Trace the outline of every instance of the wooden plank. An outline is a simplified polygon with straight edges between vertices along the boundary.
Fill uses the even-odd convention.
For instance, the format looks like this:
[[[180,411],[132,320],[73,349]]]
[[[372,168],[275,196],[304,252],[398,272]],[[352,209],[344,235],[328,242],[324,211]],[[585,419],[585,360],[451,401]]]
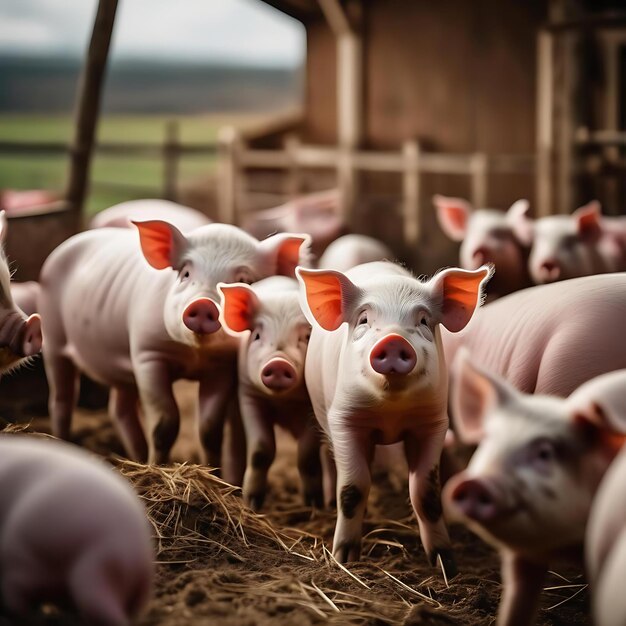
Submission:
[[[474,207],[483,208],[487,206],[488,174],[488,163],[487,156],[483,153],[474,153],[471,158],[471,198]]]
[[[243,168],[240,168],[239,156],[240,148],[240,141],[237,131],[234,127],[222,127],[218,133],[218,144],[219,148],[218,155],[218,214],[220,222],[225,223],[236,224],[237,214],[238,186],[242,184]]]
[[[66,196],[68,203],[78,214],[82,211],[87,191],[90,166],[93,150],[96,127],[100,109],[101,99],[108,54],[118,1],[116,0],[99,0],[98,7],[86,59],[81,78],[77,106],[75,131]],[[77,219],[77,229],[79,224]]]
[[[407,248],[413,250],[419,244],[421,233],[420,198],[420,177],[419,164],[420,152],[419,145],[416,140],[406,141],[403,147],[404,166],[403,181],[403,198],[404,238]]]
[[[536,193],[537,217],[546,216],[551,212],[553,197],[552,185],[553,137],[554,82],[554,43],[552,34],[544,29],[537,36],[537,90],[536,153]]]
[[[176,201],[178,195],[177,190],[178,169],[180,152],[179,147],[179,123],[175,120],[169,120],[166,126],[166,135],[163,147],[163,197],[168,200],[172,201]]]

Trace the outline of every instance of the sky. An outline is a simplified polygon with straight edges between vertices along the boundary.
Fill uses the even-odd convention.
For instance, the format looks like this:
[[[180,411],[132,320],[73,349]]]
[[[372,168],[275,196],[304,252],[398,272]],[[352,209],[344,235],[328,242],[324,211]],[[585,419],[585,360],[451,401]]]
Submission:
[[[112,50],[112,59],[143,58],[163,60],[205,62],[209,61],[238,63],[269,66],[298,66],[304,57],[305,35],[302,25],[259,0],[119,0]],[[98,0],[0,0],[0,53],[39,54],[82,56],[87,45]]]

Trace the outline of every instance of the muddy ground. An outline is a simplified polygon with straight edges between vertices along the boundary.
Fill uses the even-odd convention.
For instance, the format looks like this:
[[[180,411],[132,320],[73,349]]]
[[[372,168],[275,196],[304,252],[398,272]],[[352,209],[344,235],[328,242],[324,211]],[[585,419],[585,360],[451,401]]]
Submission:
[[[405,477],[396,474],[375,476],[366,519],[363,561],[348,567],[351,576],[333,561],[326,549],[331,547],[335,515],[302,507],[295,461],[295,446],[286,433],[279,434],[277,458],[270,475],[272,488],[261,521],[243,508],[239,496],[201,470],[174,467],[165,482],[173,485],[172,474],[181,493],[155,503],[155,481],[142,469],[122,464],[119,469],[135,482],[155,518],[160,535],[155,595],[145,615],[137,623],[142,626],[191,626],[203,624],[250,626],[267,624],[306,625],[327,622],[334,624],[409,625],[493,624],[500,595],[499,564],[496,553],[461,527],[450,528],[460,573],[447,587],[441,572],[428,567],[411,512]],[[588,625],[588,592],[578,569],[562,568],[550,575],[542,599],[538,623],[545,626]],[[73,428],[75,441],[102,455],[122,452],[106,412],[79,410]],[[194,428],[195,386],[185,383],[176,388],[183,415],[181,436],[173,453],[176,461],[197,461],[199,457]],[[80,624],[71,614],[49,607],[34,623],[49,626]],[[35,430],[48,431],[48,419],[37,418],[31,424]],[[7,616],[0,614],[0,626],[17,624]],[[203,485],[202,495],[194,494],[194,486]]]

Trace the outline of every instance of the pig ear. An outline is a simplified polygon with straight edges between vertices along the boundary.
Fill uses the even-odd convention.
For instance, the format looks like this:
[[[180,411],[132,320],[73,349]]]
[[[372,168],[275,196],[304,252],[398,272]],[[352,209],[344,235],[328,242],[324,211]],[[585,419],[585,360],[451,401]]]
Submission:
[[[525,246],[531,246],[533,237],[533,221],[530,216],[530,205],[527,199],[520,199],[513,203],[506,213],[506,220],[513,230],[518,240]]]
[[[131,221],[137,228],[139,233],[141,249],[145,258],[151,266],[157,269],[164,269],[170,267],[178,269],[184,252],[187,245],[187,241],[183,234],[175,227],[167,222],[158,220],[148,221]]]
[[[595,239],[599,237],[601,233],[601,204],[597,201],[592,201],[578,209],[572,214],[576,221],[577,231],[580,236],[587,239]]]
[[[280,233],[267,238],[259,244],[263,252],[269,258],[273,274],[286,276],[291,278],[295,278],[295,270],[298,265],[309,265],[311,239],[309,235],[303,234]]]
[[[456,431],[463,442],[469,444],[478,444],[483,437],[484,423],[488,412],[514,394],[512,390],[505,382],[494,377],[472,363],[467,349],[461,349],[458,353],[452,368],[452,387],[450,397],[453,423]]]
[[[0,210],[0,244],[5,243],[7,236],[7,219],[5,210]]]
[[[484,286],[494,272],[493,266],[485,265],[474,271],[463,270],[455,268],[444,270],[435,276],[431,280],[434,295],[441,298],[441,322],[450,332],[457,332],[463,329],[469,322],[476,308],[482,304]]]
[[[227,284],[219,283],[217,287],[221,297],[222,319],[224,328],[232,334],[238,334],[253,329],[254,319],[260,305],[258,298],[252,289],[247,285],[243,283]]]
[[[341,272],[329,270],[310,270],[298,266],[296,273],[300,286],[300,300],[303,311],[311,325],[315,322],[325,330],[333,331],[340,327],[349,317],[359,294],[359,289]]]
[[[467,229],[467,225],[472,209],[471,204],[464,199],[448,197],[438,194],[433,196],[433,203],[437,210],[437,215],[439,223],[442,229],[447,236],[454,241],[462,241],[465,236]]]

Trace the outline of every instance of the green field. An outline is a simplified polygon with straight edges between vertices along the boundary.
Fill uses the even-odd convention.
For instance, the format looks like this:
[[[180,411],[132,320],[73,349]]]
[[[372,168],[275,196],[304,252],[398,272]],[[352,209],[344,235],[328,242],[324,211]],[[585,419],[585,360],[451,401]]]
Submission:
[[[162,195],[163,177],[163,159],[100,155],[96,154],[92,168],[92,187],[85,211],[91,214],[121,201],[138,197],[158,197]],[[260,116],[246,115],[232,116],[211,114],[211,115],[175,117],[157,116],[110,116],[102,118],[98,129],[98,140],[104,141],[164,143],[167,121],[174,119],[179,122],[180,140],[184,143],[207,143],[215,141],[219,127],[229,124],[245,127],[258,121]],[[62,191],[67,177],[68,158],[63,156],[9,155],[0,152],[0,188],[32,189],[43,188]],[[47,141],[71,142],[73,130],[71,116],[50,116],[7,114],[0,114],[0,141],[6,140],[30,142]],[[210,155],[196,155],[180,160],[178,185],[185,185],[207,178],[215,168],[215,158]],[[116,189],[115,185],[129,185],[137,189]]]

